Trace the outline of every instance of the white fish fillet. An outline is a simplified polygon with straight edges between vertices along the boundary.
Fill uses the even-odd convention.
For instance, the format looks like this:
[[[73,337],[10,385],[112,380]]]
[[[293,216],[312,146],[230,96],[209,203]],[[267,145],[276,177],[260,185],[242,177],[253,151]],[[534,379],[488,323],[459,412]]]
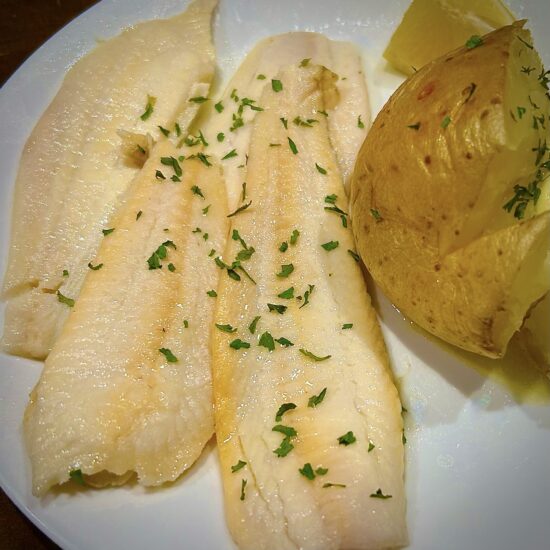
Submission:
[[[66,319],[66,308],[58,302],[55,292],[62,284],[67,296],[77,297],[90,260],[95,256],[105,226],[118,201],[137,172],[137,167],[124,161],[119,130],[162,138],[158,125],[173,130],[176,121],[184,132],[197,112],[198,104],[187,101],[193,97],[207,95],[214,68],[214,53],[211,41],[210,19],[217,0],[195,0],[184,13],[170,19],[144,22],[105,42],[77,62],[67,74],[61,88],[33,131],[23,151],[16,186],[12,218],[12,241],[3,292],[8,299],[3,340],[4,350],[10,353],[42,359],[48,354]],[[156,97],[153,113],[143,122],[140,117],[145,111],[148,95]],[[64,269],[70,274],[63,278]]]
[[[67,481],[72,470],[80,470],[89,483],[95,485],[125,481],[130,472],[136,472],[140,483],[153,486],[175,479],[194,462],[213,433],[213,421],[209,339],[215,300],[205,293],[218,285],[219,271],[209,254],[212,249],[223,250],[228,225],[225,193],[220,168],[206,166],[197,160],[184,160],[182,182],[171,182],[172,168],[161,163],[160,158],[181,155],[168,139],[158,143],[132,186],[127,198],[110,223],[114,231],[104,237],[92,267],[103,264],[99,270],[89,269],[81,292],[58,340],[46,361],[42,375],[31,396],[24,423],[27,446],[32,465],[34,494],[42,495],[52,486]],[[165,259],[159,258],[163,268],[150,269],[148,261],[161,243],[165,243]],[[170,350],[178,362],[170,362],[160,349]],[[167,179],[160,180],[154,175],[159,168]],[[196,185],[204,198],[191,190]]]
[[[320,34],[307,32],[293,32],[264,39],[249,53],[227,86],[221,98],[210,103],[215,104],[220,99],[224,108],[220,114],[212,107],[203,129],[209,143],[208,152],[220,159],[234,148],[239,155],[223,161],[230,209],[237,205],[242,183],[246,180],[245,155],[249,146],[253,118],[260,112],[247,107],[243,109],[242,117],[245,125],[233,131],[229,130],[234,124],[233,116],[238,110],[241,101],[235,101],[235,97],[252,99],[259,105],[258,100],[265,86],[271,88],[271,81],[282,67],[306,60],[326,67],[339,76],[337,86],[341,99],[332,109],[328,109],[328,120],[333,146],[346,188],[348,188],[357,153],[363,142],[370,124],[370,109],[362,62],[358,50],[350,43],[333,41]],[[217,142],[216,135],[222,131],[226,137],[222,142]],[[363,127],[359,125],[360,116]]]
[[[231,334],[218,330],[213,332],[213,363],[216,428],[224,485],[226,514],[231,532],[240,549],[269,550],[377,549],[399,547],[407,543],[403,478],[404,456],[400,399],[392,380],[382,336],[358,263],[353,259],[353,239],[347,216],[325,209],[346,205],[344,189],[326,118],[317,114],[339,99],[329,71],[318,66],[284,68],[277,78],[283,83],[283,91],[276,93],[267,86],[258,103],[265,109],[257,114],[251,131],[245,204],[252,204],[232,218],[232,227],[254,252],[244,265],[256,284],[243,277],[240,282],[222,275],[215,321],[221,325],[229,324],[238,330]],[[294,428],[298,435],[289,439],[294,448],[283,458],[274,453],[285,437],[271,428],[278,424]],[[223,261],[229,263],[244,246],[238,239],[230,239]],[[298,472],[307,464],[328,469],[311,480]],[[274,351],[258,344],[269,332],[275,340],[284,337],[294,344],[274,342]],[[319,119],[309,127],[299,127],[290,123],[295,117]],[[326,388],[325,398],[315,407],[308,407],[308,400]],[[285,402],[297,405],[276,421],[276,412]],[[250,344],[250,348],[233,349],[229,344],[238,339]],[[337,439],[351,431],[356,441],[346,445]],[[301,353],[301,349],[327,359],[317,361]],[[269,304],[288,307],[284,312],[269,311]],[[295,269],[286,277],[278,276],[290,263]],[[337,240],[339,246],[327,251],[321,245]],[[277,296],[293,286],[293,299]],[[289,240],[295,228],[300,232],[295,245]],[[254,335],[248,326],[260,315]],[[246,461],[246,465],[233,474],[232,467]],[[279,251],[282,241],[289,245],[285,252]],[[288,119],[288,130],[279,120]],[[289,137],[298,151],[294,155]],[[345,485],[324,487],[328,483]]]

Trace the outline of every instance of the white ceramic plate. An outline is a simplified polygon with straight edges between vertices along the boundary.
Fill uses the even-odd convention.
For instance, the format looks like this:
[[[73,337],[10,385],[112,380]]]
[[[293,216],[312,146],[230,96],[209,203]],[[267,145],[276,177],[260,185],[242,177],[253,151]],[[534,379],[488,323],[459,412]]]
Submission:
[[[521,385],[514,381],[520,368],[500,369],[500,382],[470,367],[465,355],[457,354],[412,329],[382,297],[378,299],[383,325],[407,409],[407,462],[406,479],[411,550],[542,550],[550,547],[550,387],[541,377],[529,372]],[[97,491],[62,492],[39,501],[30,493],[30,470],[21,438],[21,421],[28,394],[38,378],[42,364],[0,354],[0,485],[29,518],[62,547],[71,549],[132,548],[224,550],[234,548],[224,522],[220,478],[214,446],[210,445],[193,469],[172,486],[154,490],[133,486]],[[374,114],[402,79],[386,72],[380,55],[409,0],[255,0],[222,0],[215,23],[215,38],[222,78],[227,78],[249,49],[263,36],[294,30],[320,31],[332,38],[353,41],[363,49]],[[67,26],[35,53],[0,91],[0,274],[5,270],[8,246],[11,196],[21,149],[33,126],[57,90],[69,65],[93,47],[96,39],[112,37],[124,27],[144,19],[169,16],[184,8],[186,0],[104,0]],[[550,63],[550,13],[547,0],[510,2],[517,16],[528,16],[538,49]]]

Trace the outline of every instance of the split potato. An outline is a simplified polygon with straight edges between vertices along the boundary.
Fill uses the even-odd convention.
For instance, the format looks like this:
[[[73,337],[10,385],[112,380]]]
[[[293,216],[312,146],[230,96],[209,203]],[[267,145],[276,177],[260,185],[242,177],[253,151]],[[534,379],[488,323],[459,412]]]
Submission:
[[[380,112],[359,153],[352,182],[351,211],[358,249],[373,278],[401,312],[433,334],[464,349],[490,357],[502,356],[511,337],[521,326],[528,310],[550,290],[550,202],[548,198],[550,153],[548,77],[532,44],[530,33],[523,29],[524,22],[517,22],[493,32],[426,65],[399,88]]]

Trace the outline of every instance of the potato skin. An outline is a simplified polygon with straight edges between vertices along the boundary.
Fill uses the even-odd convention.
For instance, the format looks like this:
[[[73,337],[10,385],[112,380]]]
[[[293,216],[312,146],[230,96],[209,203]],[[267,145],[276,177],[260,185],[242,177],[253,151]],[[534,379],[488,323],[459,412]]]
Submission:
[[[502,357],[513,333],[519,329],[531,304],[547,293],[550,283],[546,255],[550,245],[550,211],[519,221],[501,209],[513,185],[497,186],[491,175],[501,163],[517,170],[518,179],[533,171],[536,164],[522,160],[520,148],[535,156],[523,141],[518,148],[510,137],[510,109],[506,104],[508,59],[524,24],[520,22],[484,36],[483,46],[469,50],[461,48],[427,65],[403,84],[390,99],[376,119],[359,154],[352,182],[351,213],[358,251],[377,284],[401,312],[433,334],[464,349],[490,357]],[[526,279],[525,266],[536,267],[532,284],[517,285]],[[537,140],[537,133],[528,138]]]

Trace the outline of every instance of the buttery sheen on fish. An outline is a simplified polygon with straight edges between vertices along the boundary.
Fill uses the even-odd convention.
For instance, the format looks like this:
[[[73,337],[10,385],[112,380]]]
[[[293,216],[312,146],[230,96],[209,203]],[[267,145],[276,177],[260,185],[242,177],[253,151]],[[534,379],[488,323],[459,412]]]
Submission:
[[[310,63],[293,65],[272,76],[279,84],[266,86],[257,104],[261,109],[253,121],[248,158],[246,191],[240,198],[240,210],[232,217],[231,236],[221,262],[227,266],[220,283],[212,345],[216,428],[224,484],[226,514],[232,535],[242,550],[331,549],[375,549],[399,547],[407,543],[405,520],[403,425],[400,400],[391,375],[381,332],[358,264],[346,206],[346,197],[327,117],[340,99],[333,72]],[[236,280],[230,269],[234,266],[241,279]]]
[[[42,359],[49,353],[67,317],[67,307],[58,300],[57,290],[73,299],[77,298],[90,261],[96,254],[105,227],[117,204],[146,158],[152,141],[164,137],[159,125],[175,135],[177,122],[180,132],[185,134],[200,105],[193,98],[207,96],[214,69],[214,54],[209,23],[217,0],[195,0],[184,13],[169,19],[144,22],[126,30],[116,37],[103,42],[70,69],[58,93],[34,129],[24,148],[17,178],[12,216],[11,244],[3,291],[7,303],[2,344],[5,352]],[[127,147],[133,136],[134,159],[128,156]]]
[[[71,312],[60,336],[48,358],[25,415],[24,431],[32,468],[34,494],[43,495],[51,486],[68,481],[72,472],[80,472],[91,486],[124,482],[133,471],[142,485],[156,485],[175,479],[196,460],[213,433],[213,421],[209,342],[219,271],[212,258],[213,252],[223,250],[228,226],[225,193],[219,167],[206,165],[196,159],[178,160],[185,151],[165,140],[158,143],[105,232],[98,252],[91,260],[80,295],[73,304],[64,298],[64,307]]]

